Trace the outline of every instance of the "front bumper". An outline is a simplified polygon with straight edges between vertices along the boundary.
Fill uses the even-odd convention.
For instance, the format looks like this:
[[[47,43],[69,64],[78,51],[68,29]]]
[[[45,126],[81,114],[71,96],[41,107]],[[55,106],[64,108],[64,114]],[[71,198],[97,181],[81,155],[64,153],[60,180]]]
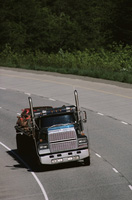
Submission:
[[[89,150],[87,149],[80,149],[76,150],[67,152],[60,152],[58,153],[45,155],[39,156],[40,162],[42,164],[48,164],[50,165],[62,163],[71,162],[81,160],[85,158],[90,156],[89,154]]]

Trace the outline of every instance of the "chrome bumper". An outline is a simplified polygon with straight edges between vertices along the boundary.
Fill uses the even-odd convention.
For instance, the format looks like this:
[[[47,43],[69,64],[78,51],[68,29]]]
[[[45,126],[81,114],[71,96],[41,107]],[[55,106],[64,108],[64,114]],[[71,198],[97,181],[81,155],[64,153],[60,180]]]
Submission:
[[[61,153],[61,152],[53,154],[39,156],[39,157],[41,164],[47,164],[51,165],[56,164],[68,162],[71,162],[81,160],[89,156],[89,152],[88,149],[85,149],[81,150],[79,149],[77,150],[66,152]]]

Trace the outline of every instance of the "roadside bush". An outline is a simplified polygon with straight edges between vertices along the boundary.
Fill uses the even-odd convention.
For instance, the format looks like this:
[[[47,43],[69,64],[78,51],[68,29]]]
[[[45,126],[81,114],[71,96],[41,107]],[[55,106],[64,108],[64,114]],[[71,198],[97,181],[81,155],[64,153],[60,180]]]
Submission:
[[[132,46],[127,46],[112,44],[114,45],[109,46],[109,49],[100,48],[96,52],[95,49],[87,49],[84,51],[77,51],[73,52],[63,51],[61,48],[58,53],[51,53],[49,54],[44,52],[38,51],[32,52],[31,50],[27,50],[23,52],[19,53],[13,52],[9,44],[7,44],[3,52],[0,53],[0,66],[4,66],[29,69],[38,70],[51,71],[63,73],[67,73],[93,77],[123,82],[132,83]]]

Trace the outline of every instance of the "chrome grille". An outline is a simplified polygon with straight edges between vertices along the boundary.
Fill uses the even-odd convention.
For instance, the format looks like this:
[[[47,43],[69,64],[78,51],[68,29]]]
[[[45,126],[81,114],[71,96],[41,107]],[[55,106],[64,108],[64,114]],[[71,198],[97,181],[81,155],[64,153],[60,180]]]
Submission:
[[[54,131],[49,131],[49,141],[52,142],[64,140],[71,139],[76,139],[76,133],[74,128],[70,129],[64,128],[66,129],[59,129],[61,130],[58,129]]]
[[[77,147],[77,141],[76,140],[72,140],[70,141],[58,142],[54,143],[50,143],[50,150],[53,154],[53,152],[58,152],[68,150],[76,149]]]
[[[62,127],[53,128],[52,130],[52,128],[48,130],[48,138],[50,147],[50,151],[53,152],[51,153],[56,152],[68,150],[75,149],[77,148],[77,141],[76,132],[73,126],[64,126],[66,127],[60,126]]]

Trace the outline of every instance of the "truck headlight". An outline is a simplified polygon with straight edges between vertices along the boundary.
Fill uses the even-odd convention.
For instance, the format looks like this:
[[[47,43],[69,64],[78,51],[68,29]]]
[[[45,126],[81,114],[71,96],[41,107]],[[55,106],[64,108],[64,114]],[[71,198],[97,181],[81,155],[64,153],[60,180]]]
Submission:
[[[48,149],[48,144],[41,144],[39,147],[40,150],[47,149]]]
[[[79,146],[80,145],[87,144],[88,142],[87,138],[79,138],[78,141]]]

